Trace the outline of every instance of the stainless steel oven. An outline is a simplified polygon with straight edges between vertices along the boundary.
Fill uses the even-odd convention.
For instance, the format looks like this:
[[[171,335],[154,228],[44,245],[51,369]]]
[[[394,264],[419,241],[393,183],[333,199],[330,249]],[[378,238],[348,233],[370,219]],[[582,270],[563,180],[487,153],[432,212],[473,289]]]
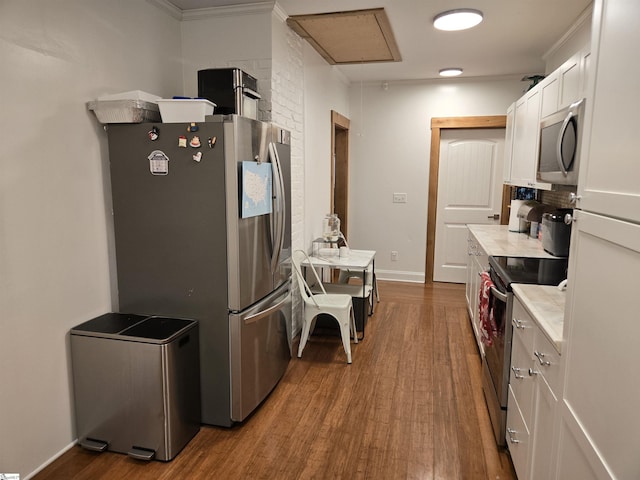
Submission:
[[[550,285],[557,285],[567,277],[567,258],[538,258],[489,256],[489,271],[492,283],[489,306],[497,330],[490,345],[485,344],[482,361],[483,381],[483,390],[496,440],[499,446],[506,446],[505,437],[509,374],[511,359],[513,291],[511,285],[515,283]]]

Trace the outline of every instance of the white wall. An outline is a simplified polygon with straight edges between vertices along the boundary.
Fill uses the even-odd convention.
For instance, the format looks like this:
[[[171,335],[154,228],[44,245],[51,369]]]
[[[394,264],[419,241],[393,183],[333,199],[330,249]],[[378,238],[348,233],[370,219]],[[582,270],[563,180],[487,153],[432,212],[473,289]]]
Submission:
[[[330,212],[331,200],[331,111],[333,110],[348,118],[350,117],[350,109],[348,95],[349,84],[345,77],[334,67],[330,66],[306,41],[304,47],[304,91],[305,113],[304,119],[305,141],[304,185],[305,197],[304,214],[305,226],[304,247],[310,250],[313,239],[320,237],[322,233],[322,221],[325,215]]]
[[[517,78],[500,79],[463,79],[389,83],[386,89],[382,83],[360,85],[355,84],[350,87],[351,147],[350,196],[350,245],[354,248],[377,250],[376,271],[379,278],[423,282],[425,271],[430,142],[430,122],[433,117],[443,117],[489,115],[504,115],[508,106],[521,96],[526,85]],[[392,204],[392,193],[406,193],[408,202],[404,204]],[[394,250],[399,252],[398,261],[392,262],[390,253]]]
[[[139,89],[165,96],[182,89],[179,22],[149,3],[129,0],[58,0],[54,2],[30,0],[3,0],[0,4],[0,60],[2,64],[0,110],[0,308],[0,472],[20,473],[22,479],[70,445],[75,438],[69,355],[69,328],[112,309],[109,255],[110,219],[105,175],[108,171],[105,132],[84,104],[101,94]]]
[[[196,97],[198,92],[197,79],[198,70],[209,68],[235,67],[240,68],[258,80],[258,91],[264,95],[259,104],[259,120],[270,121],[271,104],[270,99],[272,68],[272,50],[271,46],[272,34],[272,4],[252,4],[247,6],[213,8],[192,13],[186,12],[181,26],[182,36],[182,50],[184,95]]]

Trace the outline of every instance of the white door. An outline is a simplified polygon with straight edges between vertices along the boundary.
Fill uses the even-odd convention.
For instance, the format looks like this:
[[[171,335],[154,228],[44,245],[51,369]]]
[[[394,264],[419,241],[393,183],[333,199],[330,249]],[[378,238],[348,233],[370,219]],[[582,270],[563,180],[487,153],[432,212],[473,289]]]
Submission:
[[[437,203],[435,248],[434,255],[434,281],[464,283],[466,279],[467,257],[467,224],[499,224],[499,216],[501,209],[505,129],[457,129],[443,130],[441,134]]]

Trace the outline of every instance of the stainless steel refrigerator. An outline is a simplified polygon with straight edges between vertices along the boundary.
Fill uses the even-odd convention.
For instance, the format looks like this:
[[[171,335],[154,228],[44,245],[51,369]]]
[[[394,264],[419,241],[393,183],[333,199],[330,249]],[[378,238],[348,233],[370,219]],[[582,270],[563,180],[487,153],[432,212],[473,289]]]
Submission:
[[[121,312],[197,319],[200,324],[200,367],[203,423],[224,426],[243,421],[266,397],[282,377],[290,359],[291,292],[290,134],[274,125],[234,115],[206,117],[211,121],[195,124],[172,123],[109,125],[108,132],[119,306]]]

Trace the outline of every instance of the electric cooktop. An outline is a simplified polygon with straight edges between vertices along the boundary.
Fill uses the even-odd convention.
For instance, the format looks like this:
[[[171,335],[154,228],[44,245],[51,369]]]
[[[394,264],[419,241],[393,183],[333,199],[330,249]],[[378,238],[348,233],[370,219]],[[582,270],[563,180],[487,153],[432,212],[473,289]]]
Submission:
[[[489,259],[490,270],[493,272],[492,277],[493,282],[502,290],[511,290],[510,285],[514,283],[549,285],[557,285],[563,280],[567,278],[568,258],[539,258],[519,257],[497,256],[490,256]]]

